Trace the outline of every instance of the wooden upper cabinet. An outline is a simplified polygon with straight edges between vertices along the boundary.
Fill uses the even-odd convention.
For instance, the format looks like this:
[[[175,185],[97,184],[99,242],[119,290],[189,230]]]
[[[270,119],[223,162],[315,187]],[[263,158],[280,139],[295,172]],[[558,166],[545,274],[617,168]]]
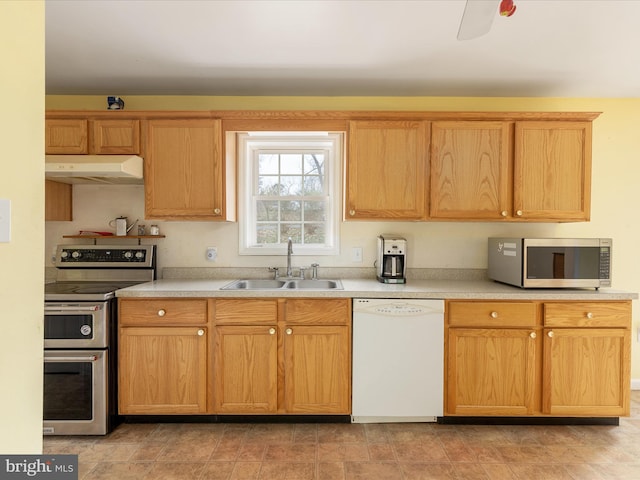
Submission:
[[[428,182],[427,162],[428,150],[428,134],[429,124],[425,121],[349,121],[349,128],[345,213],[345,219],[359,219],[420,220],[426,218],[426,186]]]
[[[140,120],[116,119],[110,120],[109,119],[90,121],[91,140],[90,141],[90,152],[97,154],[141,154],[140,135]]]
[[[57,182],[50,180],[45,180],[45,221],[73,221],[72,208],[72,196],[73,188],[71,184]]]
[[[591,151],[592,135],[592,122],[546,121],[521,121],[515,123],[514,180],[514,215],[525,220],[586,221],[590,220]]]
[[[88,123],[86,119],[50,119],[45,121],[45,154],[88,154]]]
[[[430,217],[436,219],[457,219],[492,220],[504,218],[510,215],[511,169],[511,142],[512,134],[511,123],[495,121],[445,121],[431,123],[431,158]]]
[[[222,138],[221,121],[214,119],[152,119],[144,122],[146,142],[145,157],[145,218],[196,220],[226,220],[224,188],[224,171],[222,159]]]

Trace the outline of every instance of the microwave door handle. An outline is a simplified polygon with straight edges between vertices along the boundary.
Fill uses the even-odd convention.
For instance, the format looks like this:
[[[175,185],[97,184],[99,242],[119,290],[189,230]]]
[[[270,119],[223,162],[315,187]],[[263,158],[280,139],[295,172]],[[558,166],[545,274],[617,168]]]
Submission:
[[[99,310],[101,306],[100,305],[80,306],[49,306],[45,305],[44,310],[46,312],[80,312],[87,311],[94,312]]]
[[[51,362],[92,362],[96,361],[99,357],[92,355],[89,356],[76,356],[78,357],[70,356],[62,356],[54,357],[48,356],[44,357],[44,363]]]

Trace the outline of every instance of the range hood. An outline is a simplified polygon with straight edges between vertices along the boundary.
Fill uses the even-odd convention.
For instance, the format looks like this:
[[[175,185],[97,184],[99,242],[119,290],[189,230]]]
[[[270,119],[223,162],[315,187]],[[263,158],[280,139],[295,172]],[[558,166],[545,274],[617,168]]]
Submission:
[[[143,159],[135,155],[45,155],[45,178],[63,183],[82,184],[143,184]]]

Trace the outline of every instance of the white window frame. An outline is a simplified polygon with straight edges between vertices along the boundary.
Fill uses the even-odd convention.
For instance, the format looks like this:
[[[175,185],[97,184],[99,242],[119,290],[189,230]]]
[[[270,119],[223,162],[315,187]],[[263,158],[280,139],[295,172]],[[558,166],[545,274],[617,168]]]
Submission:
[[[239,255],[286,255],[286,243],[270,246],[255,244],[256,211],[253,196],[255,182],[257,181],[257,166],[254,161],[254,155],[258,150],[279,149],[297,151],[303,149],[322,150],[326,152],[325,168],[326,188],[325,197],[327,202],[326,241],[324,245],[307,245],[294,243],[295,255],[339,255],[339,235],[341,204],[341,175],[343,159],[344,141],[344,133],[312,132],[244,132],[237,134],[238,168],[239,176],[238,187]]]

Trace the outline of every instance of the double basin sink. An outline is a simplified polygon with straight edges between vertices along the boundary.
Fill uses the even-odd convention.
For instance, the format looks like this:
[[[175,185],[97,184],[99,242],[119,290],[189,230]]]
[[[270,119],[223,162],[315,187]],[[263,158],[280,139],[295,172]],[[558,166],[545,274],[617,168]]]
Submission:
[[[343,286],[340,280],[319,279],[295,279],[242,279],[234,281],[220,288],[223,290],[258,290],[303,289],[326,290],[342,290]]]

